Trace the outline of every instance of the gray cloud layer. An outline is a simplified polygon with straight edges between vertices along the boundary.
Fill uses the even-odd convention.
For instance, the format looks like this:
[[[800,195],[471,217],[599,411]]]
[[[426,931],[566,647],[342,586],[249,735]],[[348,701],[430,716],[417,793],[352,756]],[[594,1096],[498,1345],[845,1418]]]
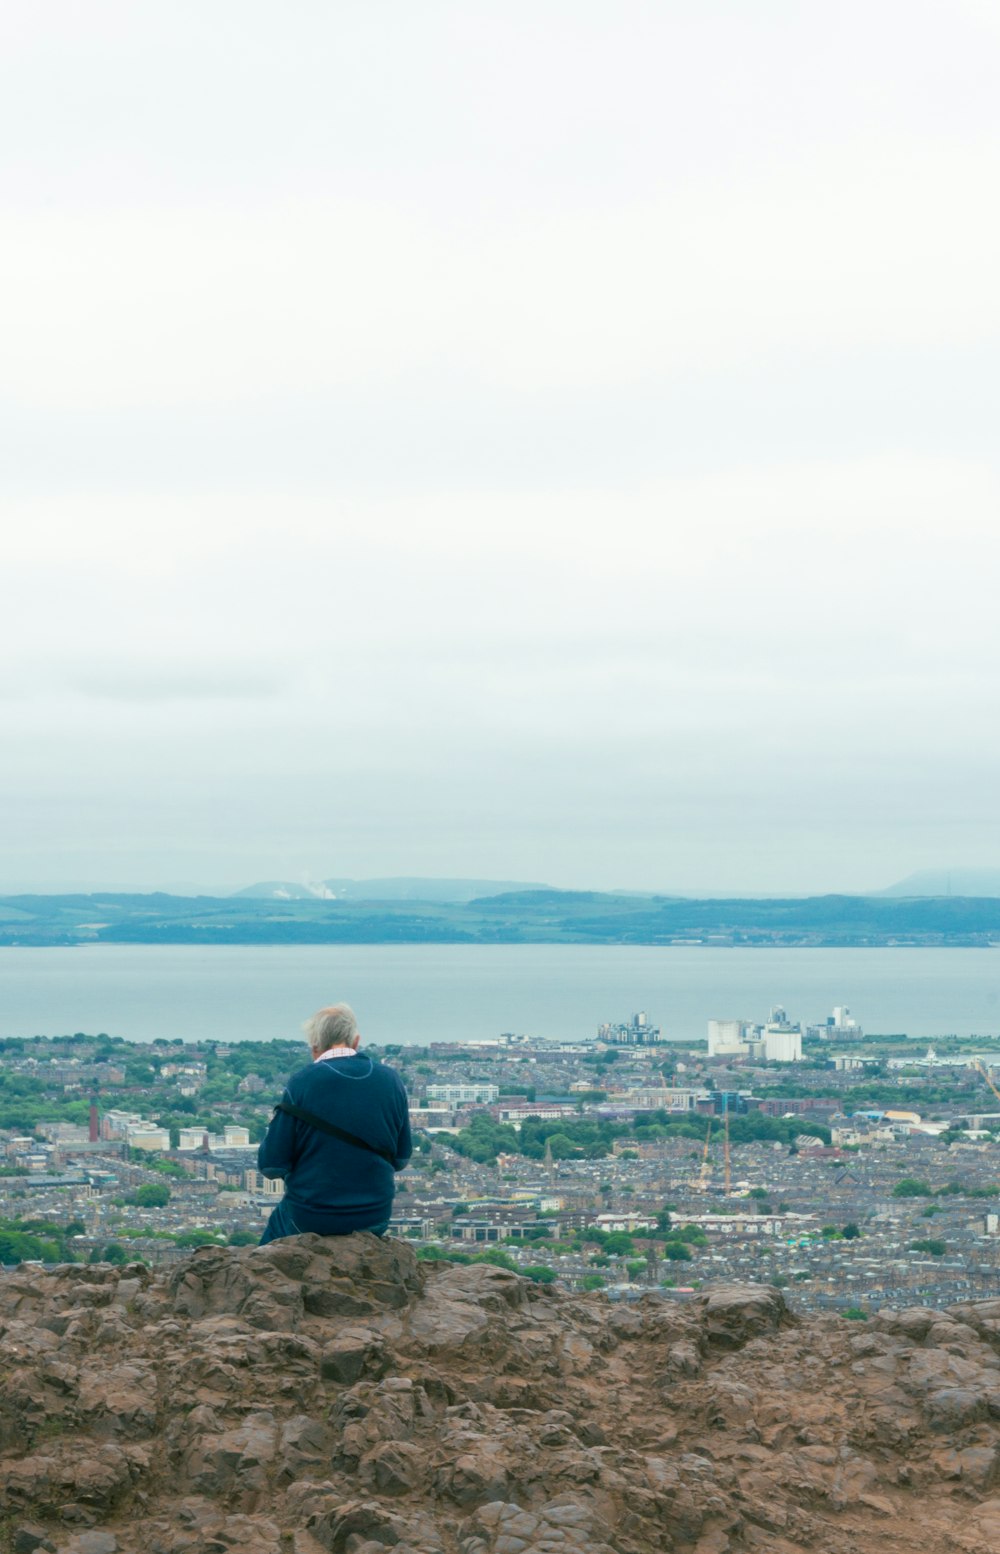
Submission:
[[[743,6],[431,3],[174,6],[144,13],[120,4],[11,9],[0,21],[0,280],[9,303],[0,368],[4,540],[0,587],[0,807],[10,882],[238,885],[259,877],[467,872],[609,886],[782,890],[867,888],[922,866],[999,863],[992,814],[1000,756],[996,694],[997,418],[1000,120],[995,88],[1000,26],[990,3]]]

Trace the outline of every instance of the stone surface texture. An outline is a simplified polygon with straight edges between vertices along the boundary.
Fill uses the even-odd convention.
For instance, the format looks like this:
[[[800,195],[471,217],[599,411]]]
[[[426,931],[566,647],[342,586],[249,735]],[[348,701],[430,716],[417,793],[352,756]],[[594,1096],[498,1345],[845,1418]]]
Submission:
[[[866,1324],[832,1317],[798,1323],[771,1287],[718,1285],[681,1304],[651,1294],[629,1305],[555,1293],[492,1265],[421,1265],[406,1245],[364,1234],[341,1238],[298,1237],[259,1249],[202,1248],[165,1275],[139,1267],[25,1267],[0,1274],[0,1549],[29,1554],[427,1554],[739,1554],[800,1554],[985,1554],[1000,1549],[1000,1299],[945,1310],[884,1310]]]

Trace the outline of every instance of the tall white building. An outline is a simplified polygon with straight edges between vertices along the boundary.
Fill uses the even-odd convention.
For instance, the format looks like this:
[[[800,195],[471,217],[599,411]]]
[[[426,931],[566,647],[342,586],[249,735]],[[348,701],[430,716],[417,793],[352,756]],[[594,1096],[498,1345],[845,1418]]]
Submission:
[[[708,1056],[737,1054],[746,1052],[744,1021],[739,1020],[725,1020],[709,1019],[708,1024]]]
[[[798,1062],[802,1060],[802,1033],[799,1027],[786,1024],[768,1023],[764,1028],[763,1034],[765,1054],[767,1061],[786,1062]]]

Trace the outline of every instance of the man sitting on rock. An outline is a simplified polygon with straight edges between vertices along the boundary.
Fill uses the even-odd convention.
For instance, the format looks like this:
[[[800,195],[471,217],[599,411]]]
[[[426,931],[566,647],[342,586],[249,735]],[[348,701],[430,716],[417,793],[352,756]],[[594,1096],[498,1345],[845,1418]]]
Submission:
[[[381,1235],[388,1228],[395,1188],[394,1173],[405,1166],[412,1152],[406,1091],[397,1073],[358,1051],[359,1035],[355,1015],[348,1005],[340,1004],[319,1010],[305,1026],[313,1061],[291,1077],[258,1151],[258,1168],[266,1178],[285,1178],[285,1195],[269,1217],[260,1245],[296,1234],[345,1235],[362,1229]]]

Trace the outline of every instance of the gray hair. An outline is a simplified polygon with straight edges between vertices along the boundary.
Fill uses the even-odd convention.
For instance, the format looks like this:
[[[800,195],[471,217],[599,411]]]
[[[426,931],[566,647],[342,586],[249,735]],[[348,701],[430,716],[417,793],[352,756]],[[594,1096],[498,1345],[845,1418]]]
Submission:
[[[321,1052],[333,1046],[353,1046],[358,1033],[356,1016],[349,1005],[343,1003],[321,1009],[306,1022],[303,1028],[312,1051]]]

